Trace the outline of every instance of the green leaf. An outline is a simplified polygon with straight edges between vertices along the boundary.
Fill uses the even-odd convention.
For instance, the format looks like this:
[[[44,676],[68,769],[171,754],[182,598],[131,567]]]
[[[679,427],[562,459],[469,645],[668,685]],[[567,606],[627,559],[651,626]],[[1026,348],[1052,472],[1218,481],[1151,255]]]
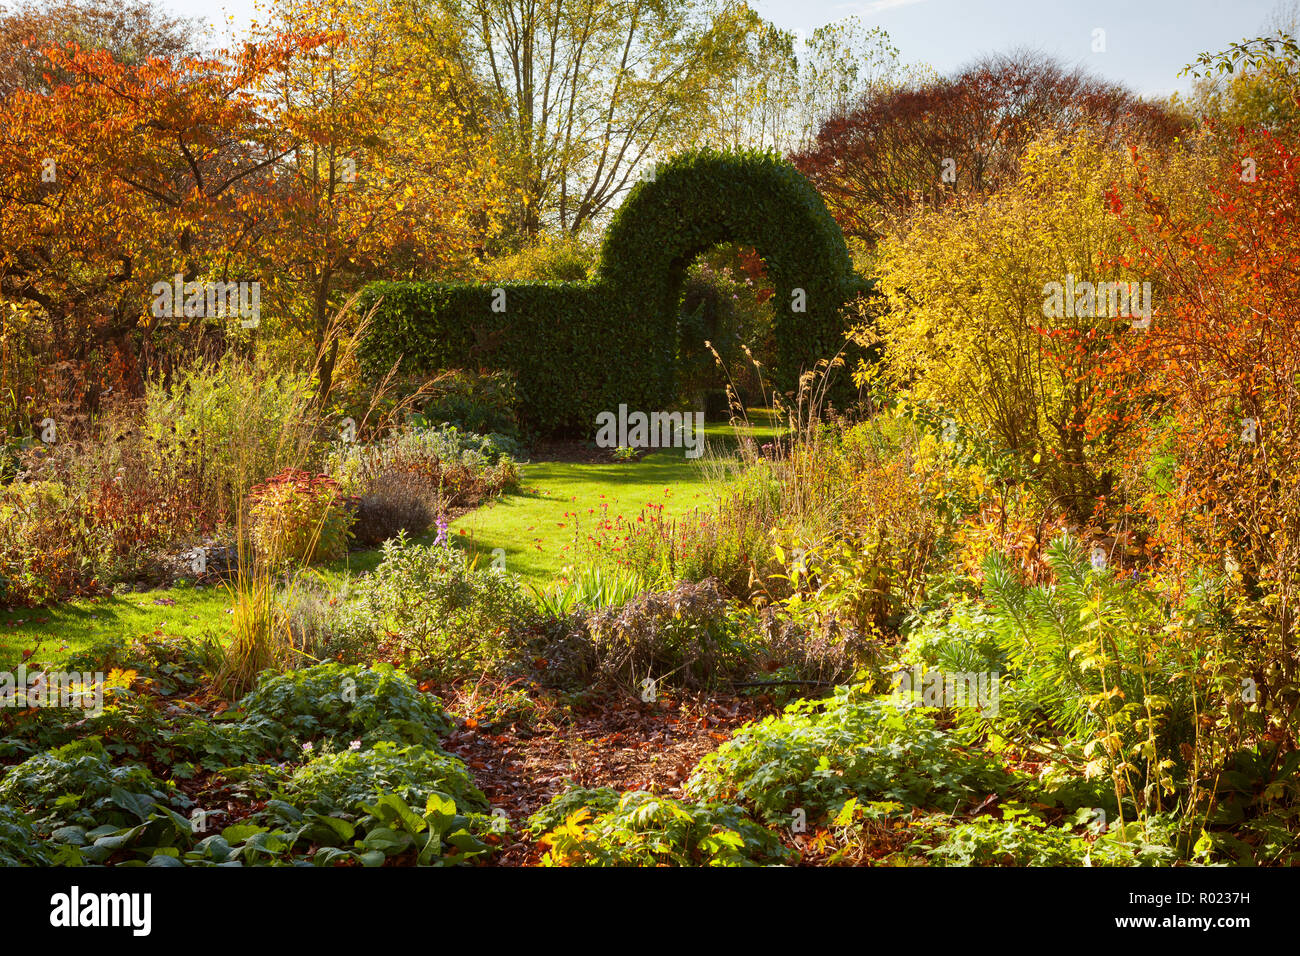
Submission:
[[[355,836],[356,828],[354,824],[341,818],[329,816],[319,816],[316,821],[325,825],[335,832],[342,840],[350,840]]]
[[[376,850],[391,856],[411,846],[411,836],[405,833],[401,833],[386,827],[380,827],[367,834],[361,845],[367,852]]]
[[[330,866],[355,858],[355,854],[347,850],[335,847],[320,847],[312,857],[312,864],[319,867]]]
[[[131,813],[142,821],[147,820],[156,802],[149,796],[130,792],[120,787],[115,786],[111,789],[110,798],[115,805]]]
[[[80,846],[86,846],[89,841],[84,827],[76,826],[66,826],[54,830],[51,835],[51,839],[55,842]]]
[[[237,824],[224,828],[221,835],[231,846],[243,843],[257,835],[267,833],[269,828],[248,824]]]

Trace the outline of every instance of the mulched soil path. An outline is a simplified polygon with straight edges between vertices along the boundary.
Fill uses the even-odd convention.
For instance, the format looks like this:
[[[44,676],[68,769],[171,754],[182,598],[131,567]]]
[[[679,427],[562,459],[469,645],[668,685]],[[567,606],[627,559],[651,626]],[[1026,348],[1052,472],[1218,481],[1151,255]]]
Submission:
[[[478,727],[468,721],[445,741],[444,747],[464,760],[494,807],[504,809],[516,827],[568,785],[591,787],[609,786],[621,790],[647,790],[679,798],[683,786],[698,761],[728,739],[738,726],[761,715],[761,703],[749,698],[665,696],[655,703],[644,703],[623,694],[598,698],[578,711],[540,705],[537,716],[528,726]],[[535,865],[545,850],[523,833],[493,858],[494,866]]]

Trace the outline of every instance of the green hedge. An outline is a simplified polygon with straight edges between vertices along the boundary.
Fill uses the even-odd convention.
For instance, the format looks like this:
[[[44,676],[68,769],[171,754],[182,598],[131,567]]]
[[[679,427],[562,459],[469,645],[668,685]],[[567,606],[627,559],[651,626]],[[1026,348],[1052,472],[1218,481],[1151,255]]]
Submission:
[[[738,242],[754,246],[765,260],[777,307],[778,369],[768,370],[776,387],[792,391],[800,374],[843,346],[843,307],[852,297],[869,292],[871,285],[854,274],[843,236],[816,191],[793,166],[768,153],[701,150],[681,154],[657,168],[655,177],[635,185],[608,228],[596,277],[591,282],[506,282],[495,284],[392,282],[371,284],[361,294],[360,309],[374,314],[360,353],[364,371],[378,378],[396,364],[405,372],[457,367],[505,369],[517,376],[522,420],[539,431],[594,432],[596,414],[623,404],[646,411],[669,408],[673,401],[679,294],[685,271],[696,256],[721,243]],[[805,312],[793,312],[794,290],[802,290]]]

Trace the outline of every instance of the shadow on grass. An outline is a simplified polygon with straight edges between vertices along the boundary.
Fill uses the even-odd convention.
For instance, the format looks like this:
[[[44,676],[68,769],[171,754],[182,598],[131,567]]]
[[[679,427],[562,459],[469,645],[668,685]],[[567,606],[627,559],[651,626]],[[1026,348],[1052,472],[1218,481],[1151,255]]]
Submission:
[[[0,612],[0,664],[17,663],[24,651],[38,649],[33,659],[55,661],[64,654],[84,650],[96,642],[150,636],[201,638],[225,630],[230,602],[227,590],[221,584],[172,588],[165,590],[108,595],[71,601],[53,607],[33,609],[8,609]]]

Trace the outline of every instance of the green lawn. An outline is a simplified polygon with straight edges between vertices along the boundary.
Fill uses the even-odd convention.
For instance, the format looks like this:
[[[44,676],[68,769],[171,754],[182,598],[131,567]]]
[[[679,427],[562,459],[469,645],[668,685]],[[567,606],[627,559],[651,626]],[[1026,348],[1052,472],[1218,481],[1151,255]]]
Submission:
[[[663,505],[666,516],[710,506],[713,485],[730,460],[734,437],[729,426],[711,425],[705,427],[711,453],[698,460],[687,459],[680,449],[658,450],[633,463],[588,464],[538,461],[525,466],[522,487],[451,523],[455,540],[491,561],[497,548],[503,549],[506,569],[533,585],[544,586],[566,565],[574,563],[575,543],[594,529],[603,514],[634,518],[647,505]],[[39,647],[35,660],[51,662],[103,638],[160,635],[200,638],[225,635],[231,602],[225,586],[189,586],[69,601],[51,608],[0,610],[0,667],[16,666],[23,651]],[[323,570],[328,579],[371,571],[379,561],[378,551],[356,552]],[[764,420],[750,431],[756,440],[767,441],[777,430]]]
[[[199,638],[224,635],[231,602],[224,586],[183,587],[74,600],[49,608],[0,610],[0,667],[10,668],[19,661],[23,651],[38,649],[35,660],[55,661],[65,653],[82,650],[96,639],[107,637],[159,635]]]
[[[624,464],[535,463],[526,467],[522,486],[517,493],[505,495],[453,523],[452,530],[485,559],[491,561],[497,548],[503,550],[506,569],[539,586],[553,579],[563,567],[580,558],[579,544],[605,516],[634,518],[648,505],[663,505],[665,514],[679,513],[710,504],[710,484],[703,466],[676,451],[668,450],[651,453],[637,463]]]
[[[225,638],[232,604],[230,592],[221,584],[184,586],[79,599],[46,608],[0,610],[0,669],[16,664],[24,651],[40,648],[34,659],[47,662],[56,661],[65,654],[82,650],[98,639],[149,635],[196,638],[212,637]],[[378,551],[357,552],[321,571],[327,580],[340,580],[346,570],[355,574],[372,570],[379,560]]]

